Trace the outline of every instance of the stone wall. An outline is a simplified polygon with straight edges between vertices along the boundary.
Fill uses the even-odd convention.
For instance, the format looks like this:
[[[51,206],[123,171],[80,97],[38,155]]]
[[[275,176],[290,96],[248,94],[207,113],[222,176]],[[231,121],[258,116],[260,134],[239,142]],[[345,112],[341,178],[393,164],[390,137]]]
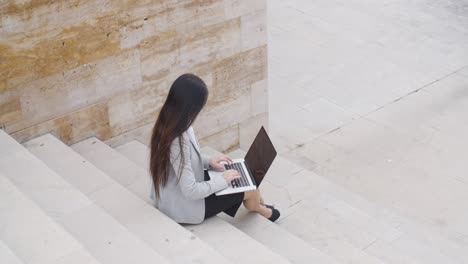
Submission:
[[[146,0],[58,0],[7,0],[0,3],[0,125],[20,142],[50,132],[70,144],[94,135],[114,145],[133,138],[147,142],[148,135],[172,81],[179,75],[186,72],[192,72],[201,76],[209,86],[210,95],[207,107],[203,110],[195,125],[196,132],[203,142],[224,151],[249,144],[253,135],[261,124],[267,125],[267,73],[266,0],[166,0],[162,1]]]

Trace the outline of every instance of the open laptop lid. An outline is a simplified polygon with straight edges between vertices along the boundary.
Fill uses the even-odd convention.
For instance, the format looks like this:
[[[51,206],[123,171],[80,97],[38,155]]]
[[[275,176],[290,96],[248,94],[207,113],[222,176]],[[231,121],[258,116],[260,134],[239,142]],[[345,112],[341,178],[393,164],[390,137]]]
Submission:
[[[271,165],[277,154],[277,153],[266,131],[263,126],[262,126],[244,159],[247,166],[246,166],[250,171],[250,173],[253,177],[257,186],[258,187],[262,181]]]

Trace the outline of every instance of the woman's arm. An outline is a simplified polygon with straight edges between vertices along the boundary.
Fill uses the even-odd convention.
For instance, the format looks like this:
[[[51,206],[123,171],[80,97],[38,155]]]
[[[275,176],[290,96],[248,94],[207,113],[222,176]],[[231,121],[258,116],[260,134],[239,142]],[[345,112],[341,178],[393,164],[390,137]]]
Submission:
[[[171,146],[171,165],[175,172],[178,178],[180,175],[179,186],[184,196],[190,199],[195,200],[204,198],[216,192],[228,187],[228,183],[223,176],[219,175],[212,178],[208,181],[196,182],[195,175],[191,164],[190,145],[189,139],[182,135],[182,149],[180,148],[179,139],[174,140]],[[182,165],[181,153],[183,153],[184,159]],[[204,173],[202,170],[197,173]],[[203,160],[204,165],[205,167],[205,160]]]
[[[206,170],[210,169],[210,157],[206,156],[208,155],[201,154],[202,158],[203,164],[204,169]]]

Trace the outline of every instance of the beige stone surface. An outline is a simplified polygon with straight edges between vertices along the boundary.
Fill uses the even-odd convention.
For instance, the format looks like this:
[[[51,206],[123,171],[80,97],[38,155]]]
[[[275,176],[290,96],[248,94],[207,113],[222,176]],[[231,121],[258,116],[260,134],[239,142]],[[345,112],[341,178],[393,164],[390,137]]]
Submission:
[[[247,0],[249,1],[241,0],[225,0],[225,12],[227,17],[236,17],[244,15],[249,13],[252,12],[260,10],[266,10],[267,6],[267,1],[261,0]]]
[[[141,79],[138,50],[134,50],[117,56],[104,59],[96,63],[86,64],[66,73],[60,73],[36,80],[17,88],[20,94],[21,109],[23,118],[6,123],[7,131],[14,132],[43,122],[55,117],[67,114],[112,97],[122,92],[129,91],[141,86]]]
[[[248,150],[259,131],[262,126],[269,132],[268,120],[269,118],[268,113],[263,113],[252,117],[244,121],[240,125],[239,133],[240,139],[240,147],[244,150]]]
[[[146,145],[150,145],[151,134],[154,124],[150,123],[137,128],[125,133],[123,133],[110,139],[104,142],[108,145],[112,147],[116,147],[128,142],[135,140],[136,140]]]
[[[204,109],[200,116],[197,119],[194,124],[195,131],[196,131],[199,138],[204,138],[217,132],[221,129],[223,130],[236,124],[237,124],[239,119],[244,120],[249,118],[251,113],[250,106],[250,101],[248,95],[243,95],[232,101],[228,102],[222,105],[217,106],[210,109]]]
[[[239,129],[239,125],[235,125],[213,135],[206,137],[199,142],[201,146],[209,146],[222,152],[226,153],[239,148],[240,146]]]
[[[389,208],[425,227],[441,234],[447,240],[436,245],[438,251],[466,262],[468,224],[467,136],[468,85],[467,70],[468,58],[466,22],[468,18],[466,1],[382,1],[374,5],[367,1],[291,1],[269,0],[270,14],[270,103],[271,131],[275,141],[280,142],[281,154],[324,177],[357,193],[383,207]],[[376,243],[370,250],[377,254],[380,246]],[[429,252],[419,251],[426,259]],[[404,246],[401,240],[398,245]]]
[[[107,105],[103,103],[99,104],[93,105],[76,112],[44,122],[38,125],[27,128],[13,133],[12,136],[19,141],[22,142],[29,140],[39,135],[45,134],[50,132],[61,139],[64,143],[71,144],[94,135],[101,138],[108,138],[112,136],[111,129],[110,131],[108,118],[109,118]]]
[[[267,44],[267,40],[266,9],[260,9],[260,10],[247,14],[241,17],[242,26],[241,31],[242,45],[242,50],[248,50],[263,45]]]
[[[253,115],[256,115],[268,112],[268,84],[267,80],[263,80],[253,84],[251,87],[251,103],[252,111]]]
[[[239,144],[239,124],[267,110],[267,63],[266,0],[245,1],[231,0],[219,0],[111,1],[107,0],[73,1],[42,1],[10,1],[0,4],[0,125],[18,140],[23,141],[51,132],[65,142],[72,143],[94,136],[117,145],[130,138],[147,137],[150,124],[154,123],[173,80],[183,73],[192,72],[202,77],[208,85],[210,93],[208,104],[198,120],[199,136],[205,144],[213,144],[225,151]],[[251,96],[260,98],[251,106]]]

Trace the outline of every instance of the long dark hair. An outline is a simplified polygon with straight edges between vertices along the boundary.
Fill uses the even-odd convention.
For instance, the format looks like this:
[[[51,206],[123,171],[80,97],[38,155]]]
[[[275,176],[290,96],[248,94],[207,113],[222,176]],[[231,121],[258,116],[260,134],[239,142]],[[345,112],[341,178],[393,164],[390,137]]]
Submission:
[[[182,151],[182,140],[181,136],[192,124],[206,103],[208,96],[208,89],[202,79],[193,74],[183,74],[175,80],[170,89],[166,100],[160,112],[157,120],[153,129],[150,148],[151,148],[150,159],[150,170],[157,198],[160,198],[160,187],[165,185],[168,181],[170,165],[170,148],[173,141],[178,138],[181,151],[181,166],[185,160]]]

